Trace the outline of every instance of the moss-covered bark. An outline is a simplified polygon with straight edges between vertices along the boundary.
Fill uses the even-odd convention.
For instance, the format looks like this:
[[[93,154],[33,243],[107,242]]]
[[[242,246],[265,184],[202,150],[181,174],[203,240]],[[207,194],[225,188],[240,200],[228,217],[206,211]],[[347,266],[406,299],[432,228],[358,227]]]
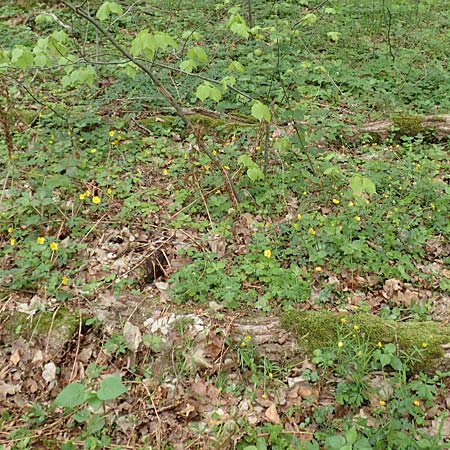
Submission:
[[[431,368],[448,368],[450,363],[445,350],[450,341],[450,327],[433,322],[400,322],[382,319],[368,314],[357,314],[337,313],[325,311],[286,312],[282,318],[282,327],[296,334],[301,352],[311,354],[316,349],[321,349],[336,345],[341,336],[355,331],[355,324],[358,333],[363,333],[369,342],[376,346],[378,342],[396,344],[400,351],[410,354],[414,351],[414,347],[427,350],[420,353],[419,359],[414,365],[413,370],[427,370]]]

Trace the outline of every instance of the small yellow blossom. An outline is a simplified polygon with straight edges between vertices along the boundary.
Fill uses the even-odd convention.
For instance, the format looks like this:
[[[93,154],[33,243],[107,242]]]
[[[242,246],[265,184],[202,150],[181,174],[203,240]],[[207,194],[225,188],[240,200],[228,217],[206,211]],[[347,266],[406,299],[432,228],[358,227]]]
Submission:
[[[347,323],[347,319],[346,318],[342,318],[341,317],[340,322],[343,324]]]
[[[90,197],[91,196],[91,192],[88,190],[86,190],[84,194],[86,198],[87,197]]]
[[[302,219],[302,215],[301,214],[297,214],[297,220],[301,221],[300,220]]]
[[[355,221],[360,222],[361,221],[361,217],[359,216],[355,216],[354,219]]]
[[[86,194],[85,193],[81,193],[80,195],[79,193],[79,198],[80,200],[84,200],[86,198]]]
[[[243,348],[247,346],[245,345],[247,345],[245,341],[244,341],[242,342],[241,343],[241,347]]]
[[[226,165],[224,165],[223,168],[227,171],[231,170],[230,169],[230,167]]]
[[[355,326],[353,327],[355,331],[357,331],[361,328],[357,325],[353,325]]]
[[[256,146],[255,149],[257,151],[258,151],[262,148],[260,146]]]
[[[314,228],[310,227],[308,230],[308,233],[313,236],[316,235],[316,230],[315,232]]]
[[[231,138],[232,143],[233,142],[237,140],[237,137],[233,135]]]
[[[52,145],[56,142],[52,139],[50,139],[48,142],[49,145]]]
[[[335,198],[333,198],[332,201],[335,205],[338,205],[340,202],[341,201]]]
[[[168,175],[169,171],[167,168],[164,168],[163,170],[163,174],[164,176]]]
[[[37,243],[40,245],[44,244],[45,240],[45,238],[43,237],[38,237],[37,239]]]
[[[57,251],[58,249],[58,243],[54,242],[51,242],[50,245],[51,250],[53,251]]]
[[[382,348],[382,346],[383,346],[381,342],[379,341],[377,344],[378,348]]]
[[[215,157],[217,154],[217,150],[212,150],[212,153]]]
[[[348,205],[349,207],[353,207],[354,205],[355,204],[351,201],[347,203],[349,204]]]
[[[111,141],[111,145],[117,145],[119,141],[115,139],[116,140],[113,140]]]
[[[294,229],[298,229],[299,228],[299,224],[297,223],[293,223],[292,225]]]
[[[387,403],[383,400],[380,400],[379,403],[380,406],[385,406],[386,404]]]
[[[420,405],[420,401],[416,400],[414,400],[413,404],[415,405],[413,406],[419,407]]]
[[[425,342],[422,343],[422,348],[427,348],[428,346],[429,345]]]
[[[10,240],[10,245],[12,246],[16,245],[17,242],[16,239],[12,238]]]
[[[203,167],[205,171],[209,171],[209,165],[205,164]]]
[[[267,394],[268,393],[263,393],[261,397],[264,399],[266,399],[268,397]]]
[[[273,379],[273,375],[270,371],[268,374],[269,379]]]
[[[116,131],[114,130],[110,130],[109,132],[109,136],[111,137],[115,137],[114,136],[116,133]]]
[[[250,342],[252,339],[253,338],[249,335],[246,335],[244,338],[244,339],[246,342]]]
[[[271,258],[272,254],[271,250],[270,249],[266,249],[265,251],[264,249],[264,256],[267,258]]]
[[[65,276],[63,276],[61,282],[62,285],[67,285],[68,283],[68,278]]]
[[[365,202],[366,204],[370,204],[370,200],[366,199]]]
[[[96,148],[92,148],[90,151],[90,153],[94,154],[98,151],[97,150]]]
[[[7,231],[10,235],[14,230],[13,227],[8,227],[7,230]]]
[[[436,210],[436,205],[433,203],[430,204],[430,205],[432,209],[432,210]]]
[[[322,267],[318,266],[316,267],[315,268],[316,273],[317,272],[321,272],[323,270]]]
[[[221,190],[219,189],[215,191],[216,196],[217,195],[220,195],[221,194]]]
[[[111,193],[113,192],[111,188],[107,188],[106,193],[109,195],[113,194]]]
[[[304,196],[308,195],[307,194],[306,190],[305,192],[304,190],[302,194],[304,195],[302,196]]]
[[[80,143],[84,142],[84,138],[80,137],[79,140]]]
[[[95,204],[99,204],[101,202],[101,198],[99,196],[95,196],[92,198],[92,202]]]
[[[342,341],[339,341],[337,344],[338,347],[341,348],[345,345],[344,344]]]

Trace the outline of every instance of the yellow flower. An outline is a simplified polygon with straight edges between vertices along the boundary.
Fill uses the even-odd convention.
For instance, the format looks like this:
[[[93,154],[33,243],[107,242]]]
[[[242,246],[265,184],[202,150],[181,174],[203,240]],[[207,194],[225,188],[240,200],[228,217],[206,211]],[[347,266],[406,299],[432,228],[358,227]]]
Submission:
[[[106,191],[107,194],[110,195],[111,195],[113,191],[112,190],[111,188],[108,188]]]
[[[203,167],[205,171],[209,171],[209,165],[205,164]]]
[[[268,397],[267,394],[268,393],[264,393],[260,396],[264,399],[266,399]]]
[[[244,341],[242,342],[241,343],[241,347],[246,347],[246,345],[247,345],[245,341]]]
[[[12,238],[10,240],[10,245],[12,246],[16,245],[17,242],[16,239]]]
[[[416,400],[414,400],[413,404],[415,405],[413,406],[419,407],[420,405],[420,401]]]
[[[230,167],[226,165],[224,165],[223,168],[227,171],[231,170],[230,169]]]
[[[301,214],[297,214],[297,220],[301,221],[300,220],[302,219],[302,215]]]
[[[166,167],[164,170],[163,168],[163,174],[164,176],[168,175],[169,171]]]
[[[380,400],[379,403],[380,406],[385,406],[386,404],[387,403],[383,400]]]
[[[237,140],[236,136],[233,135],[231,138],[231,142],[232,140],[233,142]]]
[[[96,154],[97,150],[96,148],[92,148],[90,151],[90,153],[94,154],[95,152]]]
[[[427,348],[428,346],[429,345],[425,342],[422,343],[422,348]]]
[[[266,249],[264,252],[264,256],[267,258],[270,258],[272,254],[271,250],[270,249]]]
[[[80,195],[79,193],[79,198],[80,200],[84,200],[86,198],[86,194],[85,193],[81,193]]]
[[[316,267],[315,268],[316,273],[317,272],[321,272],[323,270],[322,267],[318,266]]]
[[[84,194],[86,198],[87,197],[90,197],[91,193],[89,190],[86,190]]]
[[[256,146],[255,149],[257,151],[258,151],[262,148],[260,146]]]
[[[215,157],[217,154],[217,150],[212,150],[212,153]]]
[[[99,204],[101,201],[100,197],[96,196],[95,195],[92,199],[92,202],[95,204]]]
[[[68,278],[65,276],[63,276],[61,282],[62,285],[67,285],[68,283]]]
[[[357,325],[353,325],[355,326],[353,327],[355,331],[357,331],[361,328]]]
[[[111,137],[115,137],[114,136],[116,132],[115,130],[110,130],[109,132],[109,136]]]
[[[345,318],[341,318],[340,321],[343,325],[344,324],[347,322],[347,319]]]
[[[57,251],[58,249],[58,243],[54,242],[51,242],[50,245],[51,250],[53,251]]]
[[[355,204],[351,201],[347,203],[349,204],[348,205],[349,207],[353,207],[354,205]]]
[[[249,342],[253,339],[252,338],[250,335],[246,335],[244,338],[244,341]]]
[[[221,193],[220,189],[216,190],[215,193],[216,195],[220,195]]]
[[[308,230],[308,233],[313,236],[316,235],[316,230],[315,232],[314,228],[310,227]]]
[[[335,205],[338,205],[340,202],[341,201],[335,198],[333,198],[332,201]]]
[[[118,144],[118,140],[114,139],[116,140],[112,140],[111,143],[111,145],[117,145]]]
[[[304,196],[308,195],[307,194],[306,190],[305,192],[304,190],[302,194],[304,195],[302,196]]]
[[[270,371],[268,374],[269,379],[273,379],[273,375]]]
[[[43,237],[38,237],[37,239],[37,243],[40,245],[44,244],[45,240],[45,238]]]
[[[361,217],[359,216],[355,216],[354,219],[355,221],[360,222],[361,221]]]
[[[79,140],[80,143],[84,142],[84,138],[80,137]]]
[[[299,228],[299,224],[297,223],[293,223],[292,225],[294,229],[298,229]]]
[[[10,235],[14,230],[13,227],[8,227],[7,230],[7,231]]]
[[[378,348],[382,348],[382,346],[383,346],[381,342],[378,342],[377,344]]]
[[[344,344],[342,341],[339,341],[337,344],[338,347],[341,348],[345,345]]]

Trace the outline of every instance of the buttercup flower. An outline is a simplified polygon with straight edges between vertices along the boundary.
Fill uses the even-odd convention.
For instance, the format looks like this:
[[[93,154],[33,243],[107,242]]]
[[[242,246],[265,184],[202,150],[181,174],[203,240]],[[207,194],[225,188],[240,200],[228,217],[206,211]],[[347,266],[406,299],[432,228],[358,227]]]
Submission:
[[[316,230],[315,232],[314,228],[310,227],[308,230],[308,232],[309,234],[314,236],[316,234]]]
[[[44,244],[45,240],[45,238],[43,237],[38,237],[37,239],[37,243],[40,245]]]
[[[67,285],[68,283],[68,278],[65,276],[63,276],[61,282],[62,285]]]
[[[95,195],[92,199],[92,202],[95,204],[99,204],[101,201],[100,197],[96,196]]]
[[[361,221],[361,217],[359,216],[355,216],[354,219],[355,221],[360,222]]]
[[[272,253],[270,249],[266,249],[264,252],[264,256],[267,258],[271,258]]]
[[[53,251],[57,251],[58,249],[58,243],[54,242],[51,242],[50,245],[51,250]]]
[[[16,239],[12,238],[10,240],[10,245],[12,246],[16,245],[17,242]]]
[[[337,344],[338,347],[341,348],[345,345],[344,344],[342,341],[339,341]]]
[[[109,132],[109,136],[111,137],[115,137],[114,136],[116,132],[115,130],[110,130]]]
[[[387,403],[383,400],[380,400],[379,403],[380,406],[385,406],[386,404]]]
[[[332,201],[335,205],[338,205],[340,202],[341,201],[335,198],[333,198]]]

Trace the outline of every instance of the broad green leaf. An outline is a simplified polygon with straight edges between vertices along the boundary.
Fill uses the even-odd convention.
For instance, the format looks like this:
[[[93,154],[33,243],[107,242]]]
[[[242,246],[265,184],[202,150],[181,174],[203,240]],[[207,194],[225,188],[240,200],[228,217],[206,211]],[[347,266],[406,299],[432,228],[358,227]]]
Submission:
[[[106,422],[104,417],[98,414],[93,414],[92,416],[87,423],[87,425],[86,430],[89,435],[92,435],[99,432],[100,431],[104,428]]]
[[[250,29],[247,25],[245,20],[244,19],[241,15],[237,13],[233,13],[230,17],[226,25],[228,29],[229,29],[234,33],[246,39],[248,38],[250,33]]]
[[[308,13],[303,17],[301,18],[300,22],[302,25],[306,25],[309,26],[313,25],[317,22],[318,18],[316,14],[312,13]]]
[[[115,2],[106,1],[101,5],[96,14],[96,18],[101,21],[105,21],[109,18],[111,14],[121,15],[123,14],[123,10],[121,6],[117,3]]]
[[[78,382],[76,382],[68,385],[59,393],[54,402],[55,406],[60,407],[65,407],[72,408],[76,407],[80,405],[84,402],[85,392],[85,388],[83,384]]]
[[[244,67],[241,63],[237,61],[234,61],[228,66],[227,71],[230,72],[234,72],[241,73],[241,74],[245,72],[245,68]]]
[[[13,49],[11,53],[11,64],[16,66],[21,69],[26,69],[32,66],[33,62],[33,55],[31,51],[27,48],[23,46],[21,46]]]
[[[100,384],[100,387],[97,393],[98,398],[105,401],[114,399],[118,397],[127,391],[127,388],[123,384],[119,375],[112,375],[104,378]]]
[[[348,444],[353,444],[356,442],[358,434],[356,429],[357,428],[353,427],[346,432],[345,433],[345,437]]]
[[[218,102],[221,100],[222,96],[221,92],[217,87],[211,86],[210,91],[210,96],[214,101]]]
[[[232,76],[225,76],[220,82],[223,89],[225,91],[227,90],[228,86],[234,86],[236,83],[236,78]]]
[[[134,63],[130,62],[125,64],[122,66],[124,69],[125,74],[130,78],[134,79],[136,77],[137,71],[137,67]]]
[[[339,32],[328,32],[327,35],[331,41],[336,42],[340,39],[341,33]]]
[[[205,101],[206,99],[210,97],[211,91],[211,86],[210,84],[205,82],[198,86],[196,90],[196,95],[201,101]]]
[[[167,47],[171,47],[175,49],[179,47],[178,46],[177,42],[167,33],[163,32],[156,32],[153,36],[156,48],[157,49],[165,50]]]
[[[197,46],[190,49],[187,53],[187,57],[199,63],[203,64],[207,64],[208,62],[208,57],[206,52],[203,47],[201,47]]]
[[[155,44],[153,36],[149,33],[148,28],[140,31],[136,37],[132,40],[130,52],[131,52],[132,56],[138,56],[144,52],[145,50],[149,50],[152,54],[155,49]]]
[[[261,122],[264,120],[265,121],[269,122],[271,118],[270,112],[268,107],[259,101],[255,101],[254,105],[252,107],[251,112],[253,116],[254,117]]]
[[[189,59],[187,60],[185,60],[180,63],[180,69],[186,72],[190,73],[195,69],[197,68],[197,65],[193,60]]]
[[[256,181],[265,179],[264,178],[264,174],[262,170],[258,167],[254,167],[247,169],[247,175],[252,182]]]
[[[53,21],[52,17],[50,15],[46,14],[38,14],[34,19],[36,24],[39,25],[43,24],[47,24]]]
[[[359,175],[354,175],[350,181],[350,187],[354,195],[360,197],[364,194],[362,193],[372,194],[376,193],[376,189],[375,185],[369,178]]]
[[[244,154],[245,155],[240,155],[238,158],[238,164],[242,164],[243,166],[247,168],[256,166],[256,164],[248,155]]]
[[[63,87],[68,87],[85,84],[92,86],[93,82],[94,82],[95,72],[94,68],[91,66],[86,66],[88,67],[83,67],[73,71],[67,75],[62,78],[62,83]]]

